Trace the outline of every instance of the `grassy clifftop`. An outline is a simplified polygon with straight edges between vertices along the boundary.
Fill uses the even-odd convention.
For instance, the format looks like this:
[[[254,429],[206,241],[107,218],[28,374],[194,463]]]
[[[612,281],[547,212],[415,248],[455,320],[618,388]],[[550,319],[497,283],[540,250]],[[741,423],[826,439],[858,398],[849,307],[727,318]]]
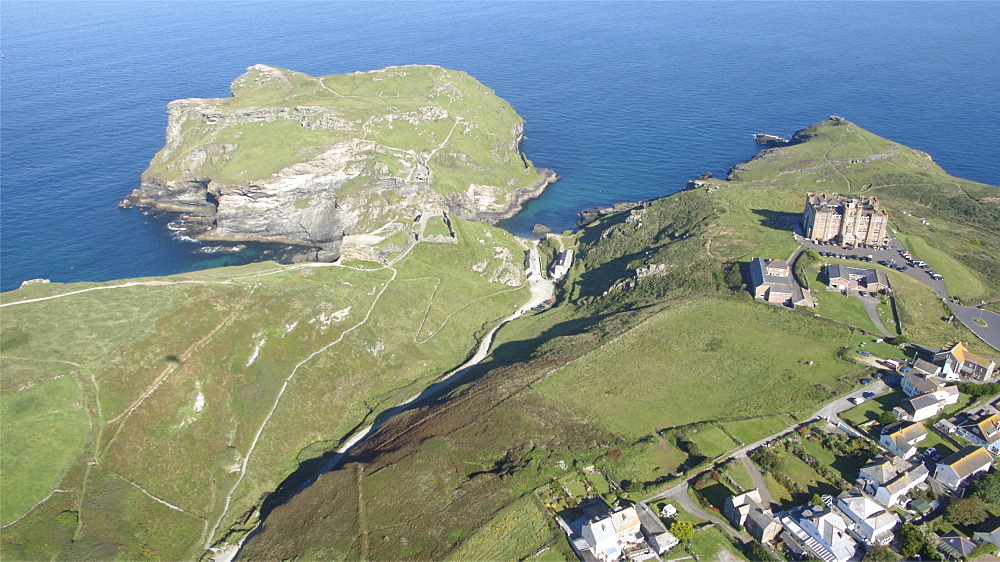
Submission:
[[[6,556],[21,559],[194,558],[231,529],[253,524],[254,509],[300,464],[335,448],[347,433],[416,393],[467,358],[478,337],[527,298],[522,269],[523,251],[508,234],[485,224],[452,218],[458,244],[418,243],[394,268],[371,264],[278,266],[272,263],[116,283],[31,286],[2,295],[3,431],[2,497],[0,538]]]
[[[466,189],[470,183],[482,182],[484,170],[513,187],[524,187],[539,178],[529,163],[522,160],[517,144],[523,122],[510,105],[466,73],[433,66],[392,67],[369,72],[318,77],[257,64],[231,84],[232,98],[179,100],[170,104],[171,123],[165,147],[154,157],[146,174],[161,180],[209,178],[218,183],[231,184],[263,179],[292,165],[307,161],[330,146],[353,139],[369,142],[361,151],[370,158],[359,158],[356,165],[370,169],[373,182],[381,176],[413,179],[420,173],[410,155],[424,155],[434,177],[434,188],[443,194]]]
[[[869,174],[825,159],[832,147],[853,146],[853,151],[837,158],[860,159],[879,153],[887,142],[847,122],[823,122],[805,131],[801,144],[772,150],[735,170],[731,180],[708,180],[700,186],[599,220],[576,235],[578,259],[561,289],[565,304],[506,326],[497,336],[493,356],[480,367],[479,378],[432,405],[389,424],[359,448],[343,468],[319,478],[315,485],[273,512],[245,552],[250,558],[333,557],[385,559],[459,557],[527,558],[549,546],[552,557],[571,556],[561,532],[546,525],[545,509],[533,490],[565,475],[571,470],[593,464],[613,480],[637,483],[642,495],[663,486],[683,464],[702,461],[668,438],[667,428],[684,427],[709,458],[767,436],[794,421],[786,414],[811,415],[821,403],[858,384],[866,369],[845,357],[845,350],[871,339],[850,326],[753,302],[744,288],[743,268],[753,256],[787,258],[797,247],[788,225],[801,217],[807,191],[847,192],[838,170],[855,186],[869,184]],[[883,197],[895,229],[916,252],[976,251],[998,255],[995,224],[982,226],[959,211],[922,203],[920,196],[938,184],[968,184],[942,172],[917,152],[898,146],[900,158],[891,164],[897,173],[931,182]],[[938,346],[951,336],[982,347],[969,331],[940,321],[940,302],[926,286],[901,274],[891,280],[904,299],[909,332],[921,343]],[[997,293],[997,283],[988,270],[955,258],[949,283],[988,295]],[[988,204],[999,188],[977,184],[971,192]],[[928,212],[930,227],[897,211]],[[813,168],[812,173],[832,175],[779,174],[786,169]]]

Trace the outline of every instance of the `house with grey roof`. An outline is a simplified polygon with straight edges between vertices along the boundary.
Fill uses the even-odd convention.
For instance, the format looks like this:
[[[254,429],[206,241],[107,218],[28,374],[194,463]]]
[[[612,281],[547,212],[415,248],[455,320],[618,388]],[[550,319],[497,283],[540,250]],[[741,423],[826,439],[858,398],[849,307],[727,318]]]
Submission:
[[[872,269],[836,264],[827,264],[825,267],[828,287],[837,291],[854,290],[864,290],[874,292],[882,292],[889,288],[888,279],[883,271]]]
[[[906,495],[925,481],[929,475],[929,471],[924,464],[913,464],[898,458],[890,459],[886,457],[879,457],[863,466],[859,472],[858,484],[864,492],[874,497],[875,501],[888,508],[904,503]]]
[[[813,555],[826,562],[846,562],[854,557],[857,550],[857,544],[848,533],[848,524],[840,514],[827,507],[821,508],[810,505],[791,509],[781,514],[780,521],[787,532],[792,537]]]
[[[750,266],[750,274],[753,294],[756,299],[775,304],[790,304],[793,296],[791,276],[787,263],[783,260],[771,259],[752,258]]]
[[[873,499],[861,492],[854,491],[841,494],[837,499],[837,507],[854,522],[852,530],[863,539],[866,544],[873,545],[877,544],[882,545],[890,543],[893,538],[892,529],[899,523],[899,519],[895,514],[888,511]]]
[[[977,547],[976,543],[962,535],[958,531],[954,529],[940,536],[939,550],[949,555],[954,558],[966,558],[970,556],[973,550]]]
[[[986,522],[977,529],[973,535],[973,540],[981,544],[988,542],[1000,547],[1000,516]]]
[[[956,433],[976,445],[984,447],[991,453],[995,455],[1000,455],[1000,415],[984,409],[961,418],[956,425]]]

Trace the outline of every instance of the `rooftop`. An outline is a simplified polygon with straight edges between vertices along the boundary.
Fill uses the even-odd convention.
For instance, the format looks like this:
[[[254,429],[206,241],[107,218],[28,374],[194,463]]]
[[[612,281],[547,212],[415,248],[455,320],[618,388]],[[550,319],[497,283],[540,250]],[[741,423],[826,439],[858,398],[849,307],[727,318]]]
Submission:
[[[959,477],[963,479],[984,466],[993,463],[993,458],[987,450],[982,447],[976,446],[967,446],[954,454],[942,460],[939,464],[939,466],[945,465],[950,466]]]

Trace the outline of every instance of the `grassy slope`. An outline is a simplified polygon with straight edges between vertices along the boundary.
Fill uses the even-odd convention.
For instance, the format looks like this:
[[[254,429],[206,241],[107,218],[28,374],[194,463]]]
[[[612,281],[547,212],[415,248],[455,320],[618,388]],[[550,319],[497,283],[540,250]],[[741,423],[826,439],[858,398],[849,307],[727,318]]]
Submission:
[[[167,146],[154,157],[147,173],[163,180],[180,179],[196,154],[205,147],[227,147],[223,155],[201,159],[191,174],[225,184],[236,184],[269,176],[290,165],[307,160],[334,144],[353,139],[373,141],[379,146],[356,164],[364,168],[363,176],[353,181],[369,185],[385,175],[405,177],[403,151],[427,155],[449,141],[429,162],[434,178],[433,188],[442,194],[466,190],[471,183],[489,183],[496,186],[525,187],[540,178],[530,162],[522,161],[513,131],[523,123],[512,107],[468,74],[432,66],[406,66],[352,74],[317,77],[282,69],[272,70],[284,79],[274,79],[254,66],[232,83],[232,98],[199,100],[216,112],[235,114],[270,108],[319,107],[341,120],[337,128],[312,130],[291,119],[275,119],[245,123],[205,123],[201,118],[189,117],[182,125],[178,146]],[[417,123],[403,118],[430,106],[446,109],[448,117],[421,118]],[[356,183],[344,189],[362,187]]]
[[[4,308],[4,377],[3,393],[5,452],[19,443],[47,444],[44,465],[4,462],[4,522],[17,518],[59,484],[73,500],[71,511],[87,524],[74,525],[76,544],[54,544],[48,555],[78,557],[97,551],[103,556],[181,558],[196,554],[199,538],[221,515],[225,497],[238,481],[238,470],[285,380],[299,367],[256,446],[221,527],[220,533],[305,460],[333,448],[348,431],[411,395],[465,358],[479,334],[525,299],[526,289],[491,280],[498,269],[519,271],[522,251],[509,235],[484,224],[453,219],[459,245],[419,244],[399,265],[395,280],[389,270],[359,271],[341,267],[283,267],[265,264],[160,279],[155,284],[88,292],[56,299]],[[44,530],[63,502],[48,501],[3,533],[5,551],[27,553],[38,546],[18,539]],[[79,288],[55,285],[3,294],[5,303]],[[150,526],[145,532],[121,521],[123,512]],[[34,484],[8,496],[6,485],[28,480]],[[170,509],[144,495],[139,487],[180,509]],[[156,526],[153,521],[180,517],[178,524]],[[46,382],[46,378],[69,371],[77,375]],[[27,408],[35,416],[12,419]],[[473,271],[471,264],[486,262],[483,271]],[[95,457],[101,468],[85,465]],[[140,406],[130,409],[152,387]],[[6,438],[14,430],[20,440]],[[78,383],[86,390],[81,401]]]
[[[507,325],[498,335],[494,355],[484,364],[485,376],[461,392],[383,430],[385,446],[373,443],[361,448],[354,464],[322,477],[316,485],[274,513],[247,552],[256,557],[323,556],[332,552],[327,545],[338,545],[336,552],[375,558],[410,556],[425,558],[476,552],[482,535],[493,532],[505,506],[524,506],[520,491],[552,475],[551,462],[531,463],[542,428],[545,441],[587,438],[568,423],[587,421],[587,435],[605,435],[585,451],[569,451],[557,457],[581,466],[594,461],[615,479],[651,480],[677,469],[671,458],[684,456],[669,445],[643,436],[670,425],[809,409],[854,383],[860,366],[838,358],[838,351],[859,339],[847,328],[802,314],[753,303],[740,289],[743,267],[753,256],[788,258],[796,246],[781,221],[801,213],[806,189],[795,181],[772,183],[750,179],[716,183],[711,193],[704,189],[685,192],[600,221],[579,234],[579,259],[562,290],[570,303]],[[387,498],[407,497],[407,504],[420,505],[420,527],[406,524],[417,515],[401,509],[378,528],[353,526],[343,531],[318,522],[315,508],[335,518],[346,512],[361,513],[353,493],[336,509],[325,499],[344,487],[355,486],[361,466],[365,475],[392,467],[389,478],[381,479],[376,493]],[[748,443],[790,424],[788,416],[725,423]],[[914,333],[934,323],[914,311],[931,292],[924,287],[909,287],[904,278],[898,282]],[[729,439],[710,426],[692,436],[710,454],[727,448]],[[525,552],[526,535],[492,535],[491,552]],[[500,479],[483,480],[473,465],[495,457]],[[870,151],[877,137],[865,134],[863,139],[847,136],[839,145]],[[636,268],[666,263],[666,275],[636,280]],[[283,539],[293,530],[308,537],[302,546]],[[478,510],[470,513],[468,491],[476,489]],[[948,231],[940,245],[959,244],[957,233]],[[462,439],[434,428],[461,426]],[[989,289],[983,270],[970,272]],[[492,396],[477,407],[469,396]],[[524,413],[545,410],[544,422]],[[454,538],[470,536],[476,538],[452,547]],[[942,333],[922,333],[934,345]],[[369,496],[363,492],[365,513],[371,513]],[[417,435],[407,427],[426,423]],[[485,451],[473,460],[468,451]],[[455,475],[452,467],[470,464]],[[607,453],[621,450],[618,461]]]

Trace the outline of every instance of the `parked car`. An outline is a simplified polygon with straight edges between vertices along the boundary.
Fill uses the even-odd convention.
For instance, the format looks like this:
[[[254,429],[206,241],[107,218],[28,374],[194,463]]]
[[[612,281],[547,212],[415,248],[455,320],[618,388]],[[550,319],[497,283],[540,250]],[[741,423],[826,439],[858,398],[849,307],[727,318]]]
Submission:
[[[855,405],[859,405],[865,402],[865,399],[861,397],[853,397],[848,400]]]
[[[911,368],[907,366],[903,366],[898,369],[899,372],[903,373],[907,373],[910,369]]]
[[[859,381],[863,384],[869,384],[873,382],[873,379],[869,378],[863,378]]]
[[[933,454],[937,451],[936,447],[931,447],[927,449],[926,449],[924,453],[927,455],[929,455]]]
[[[858,350],[857,353],[863,356],[871,356],[871,352],[870,352],[866,350]]]
[[[875,393],[871,392],[864,392],[862,396],[866,399],[873,399],[876,395]]]
[[[867,296],[867,293],[864,291],[859,291],[859,296],[863,297]]]
[[[943,459],[943,455],[939,454],[938,454],[933,457],[933,461],[936,462],[937,462]]]

